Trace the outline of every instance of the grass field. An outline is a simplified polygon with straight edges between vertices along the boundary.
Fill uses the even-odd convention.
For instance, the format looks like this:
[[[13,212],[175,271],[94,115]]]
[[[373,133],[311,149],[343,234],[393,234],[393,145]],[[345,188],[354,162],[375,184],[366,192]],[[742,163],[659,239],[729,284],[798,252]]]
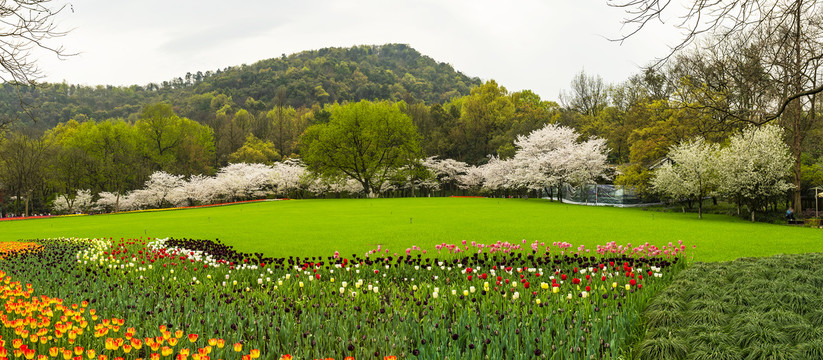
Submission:
[[[784,253],[823,252],[823,230],[766,224],[754,224],[728,216],[708,215],[701,221],[693,214],[651,212],[642,210],[569,205],[543,200],[456,198],[406,198],[402,199],[298,200],[269,202],[199,209],[0,222],[0,241],[63,236],[90,237],[183,237],[221,240],[244,252],[262,252],[269,256],[327,256],[337,250],[344,255],[354,253],[362,254],[379,244],[393,252],[401,253],[414,244],[433,251],[435,243],[459,243],[463,240],[483,242],[534,240],[546,242],[563,241],[592,248],[610,241],[637,244],[648,242],[659,246],[680,240],[689,246],[697,245],[696,261],[721,261],[750,256],[765,256]]]

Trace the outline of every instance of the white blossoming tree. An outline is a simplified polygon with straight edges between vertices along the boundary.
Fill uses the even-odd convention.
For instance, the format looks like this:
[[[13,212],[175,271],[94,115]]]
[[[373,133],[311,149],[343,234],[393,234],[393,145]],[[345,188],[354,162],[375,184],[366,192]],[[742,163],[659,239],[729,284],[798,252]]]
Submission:
[[[217,185],[226,190],[225,193],[229,196],[230,200],[235,200],[241,197],[245,199],[266,196],[267,192],[267,187],[272,176],[273,168],[264,164],[235,163],[222,168],[218,172],[216,176]]]
[[[512,160],[513,165],[509,177],[513,185],[533,189],[538,189],[557,186],[559,190],[562,183],[568,183],[574,186],[579,186],[591,183],[599,178],[607,176],[607,157],[609,150],[603,139],[592,137],[582,142],[577,141],[579,134],[570,128],[554,124],[549,124],[524,136],[518,136],[514,143],[518,149]],[[559,197],[562,202],[562,194],[558,192]]]
[[[667,157],[672,160],[654,171],[651,181],[652,189],[666,197],[677,200],[696,201],[698,205],[698,217],[702,220],[702,200],[716,190],[719,184],[719,179],[717,161],[719,154],[719,148],[717,144],[710,143],[699,137],[671,147]]]
[[[93,207],[94,203],[92,200],[92,196],[91,191],[86,189],[87,190],[78,190],[73,196],[69,194],[62,194],[57,196],[52,205],[53,210],[58,213],[65,213],[88,212]]]
[[[469,165],[466,163],[452,159],[439,159],[435,156],[425,158],[421,164],[433,174],[442,186],[440,188],[443,190],[450,190],[454,191],[459,185],[459,177],[467,173]]]
[[[167,204],[177,205],[180,201],[180,192],[175,190],[184,185],[183,175],[175,175],[167,173],[164,171],[157,171],[150,176],[149,180],[146,181],[144,191],[139,193],[137,198],[140,199],[143,206],[157,207],[161,207]]]
[[[759,127],[750,127],[731,137],[729,145],[720,152],[720,192],[741,202],[749,208],[752,222],[755,220],[755,211],[762,208],[771,199],[785,195],[787,191],[795,187],[788,180],[792,170],[792,159],[789,148],[783,140],[783,129],[776,125],[767,125]]]
[[[473,192],[479,191],[482,186],[485,179],[485,172],[483,167],[473,166],[468,166],[464,175],[457,175],[458,187],[461,189],[469,190]]]

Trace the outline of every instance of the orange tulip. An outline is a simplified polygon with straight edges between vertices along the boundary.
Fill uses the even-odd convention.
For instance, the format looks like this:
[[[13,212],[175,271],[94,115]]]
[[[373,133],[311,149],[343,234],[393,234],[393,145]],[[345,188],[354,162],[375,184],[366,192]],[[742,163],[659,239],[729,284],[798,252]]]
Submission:
[[[131,349],[132,351],[132,346],[128,344],[124,344],[122,347],[122,350],[126,353],[130,353]]]
[[[218,348],[222,349],[225,345],[225,340],[223,339],[217,339],[217,340],[216,344]]]
[[[98,360],[108,360],[108,356],[103,354],[101,354],[98,356]]]
[[[189,341],[193,343],[197,341],[198,337],[198,334],[189,334],[188,337]]]
[[[63,358],[66,360],[67,360],[71,359],[72,355],[72,351],[68,349],[64,349],[66,350],[63,350]]]
[[[35,350],[33,349],[27,349],[23,351],[26,359],[29,360],[33,359],[35,355]]]
[[[158,360],[160,359],[160,355],[157,353],[152,353],[150,356],[150,360]]]
[[[260,350],[258,349],[254,349],[250,350],[250,355],[252,359],[256,359],[260,357]]]
[[[76,356],[71,359],[73,360],[83,360],[82,356]]]
[[[285,355],[281,355],[280,360],[291,360],[294,358],[289,354],[283,354]]]
[[[14,349],[19,349],[23,343],[23,340],[18,338],[13,340],[12,343]]]
[[[244,346],[240,343],[235,343],[233,346],[235,352],[241,352],[243,347]]]
[[[91,360],[95,358],[96,354],[96,351],[93,349],[88,349],[86,352],[87,357]]]
[[[385,355],[384,360],[397,360],[397,357],[395,356],[386,356]]]
[[[74,354],[77,355],[82,355],[84,351],[84,348],[80,346],[76,346],[74,349]]]
[[[168,344],[171,346],[176,346],[178,339],[173,337],[168,339]]]
[[[47,360],[48,358],[48,356],[43,354],[39,354],[41,355],[37,355],[37,359],[40,360]]]
[[[242,360],[251,360],[251,359],[250,355],[243,355],[242,358]]]
[[[166,346],[163,346],[161,349],[161,353],[163,357],[171,355],[173,352],[173,351],[170,347]]]
[[[181,330],[177,330],[175,333],[175,337],[179,339],[180,338],[183,336],[184,332]]]
[[[49,354],[51,357],[55,357],[59,355],[60,349],[56,347],[51,347],[49,350]],[[5,356],[5,354],[0,354],[1,355]],[[3,350],[5,350],[4,348]]]

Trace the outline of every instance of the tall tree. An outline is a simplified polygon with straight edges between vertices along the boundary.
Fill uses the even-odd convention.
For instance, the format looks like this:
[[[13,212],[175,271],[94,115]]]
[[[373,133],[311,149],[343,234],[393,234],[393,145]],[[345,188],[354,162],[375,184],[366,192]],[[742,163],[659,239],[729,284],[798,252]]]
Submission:
[[[561,100],[564,106],[578,112],[583,115],[596,116],[608,103],[608,88],[599,75],[591,76],[587,75],[585,71],[581,71],[571,81],[571,89],[567,92],[561,92]]]
[[[360,102],[346,105],[333,105],[330,110],[331,116],[329,123],[310,126],[301,138],[303,150],[303,158],[310,170],[327,177],[348,177],[358,181],[366,192],[373,196],[378,195],[385,180],[390,176],[391,172],[408,164],[408,160],[418,158],[420,153],[418,133],[411,120],[407,115],[403,114],[397,105],[386,102],[373,103],[365,100]]]
[[[44,140],[18,133],[14,133],[3,143],[0,149],[0,176],[7,187],[11,189],[16,198],[15,205],[15,212],[29,217],[32,197],[37,186],[41,184],[44,178],[43,171],[47,153],[48,145]],[[22,202],[23,209],[19,209]]]

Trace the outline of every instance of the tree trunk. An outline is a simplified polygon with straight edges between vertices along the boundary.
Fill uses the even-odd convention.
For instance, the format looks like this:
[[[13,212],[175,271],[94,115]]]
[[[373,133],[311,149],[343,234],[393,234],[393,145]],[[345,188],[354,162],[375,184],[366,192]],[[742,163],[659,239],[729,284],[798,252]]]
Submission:
[[[755,213],[754,208],[751,208],[750,210],[751,218],[751,222],[755,222]]]
[[[699,219],[702,219],[703,200],[702,198],[701,198],[699,199],[698,200],[698,215]]]
[[[794,153],[794,183],[795,187],[794,192],[794,201],[795,209],[802,211],[801,194],[801,163],[802,141],[801,129],[802,113],[802,105],[800,99],[794,99],[794,106],[795,110],[790,113],[794,118],[792,121],[794,134],[792,150]],[[802,79],[801,38],[802,0],[798,0],[796,10],[794,15],[795,27],[794,41],[795,61],[794,77],[793,82],[794,92],[798,93],[802,91]]]

